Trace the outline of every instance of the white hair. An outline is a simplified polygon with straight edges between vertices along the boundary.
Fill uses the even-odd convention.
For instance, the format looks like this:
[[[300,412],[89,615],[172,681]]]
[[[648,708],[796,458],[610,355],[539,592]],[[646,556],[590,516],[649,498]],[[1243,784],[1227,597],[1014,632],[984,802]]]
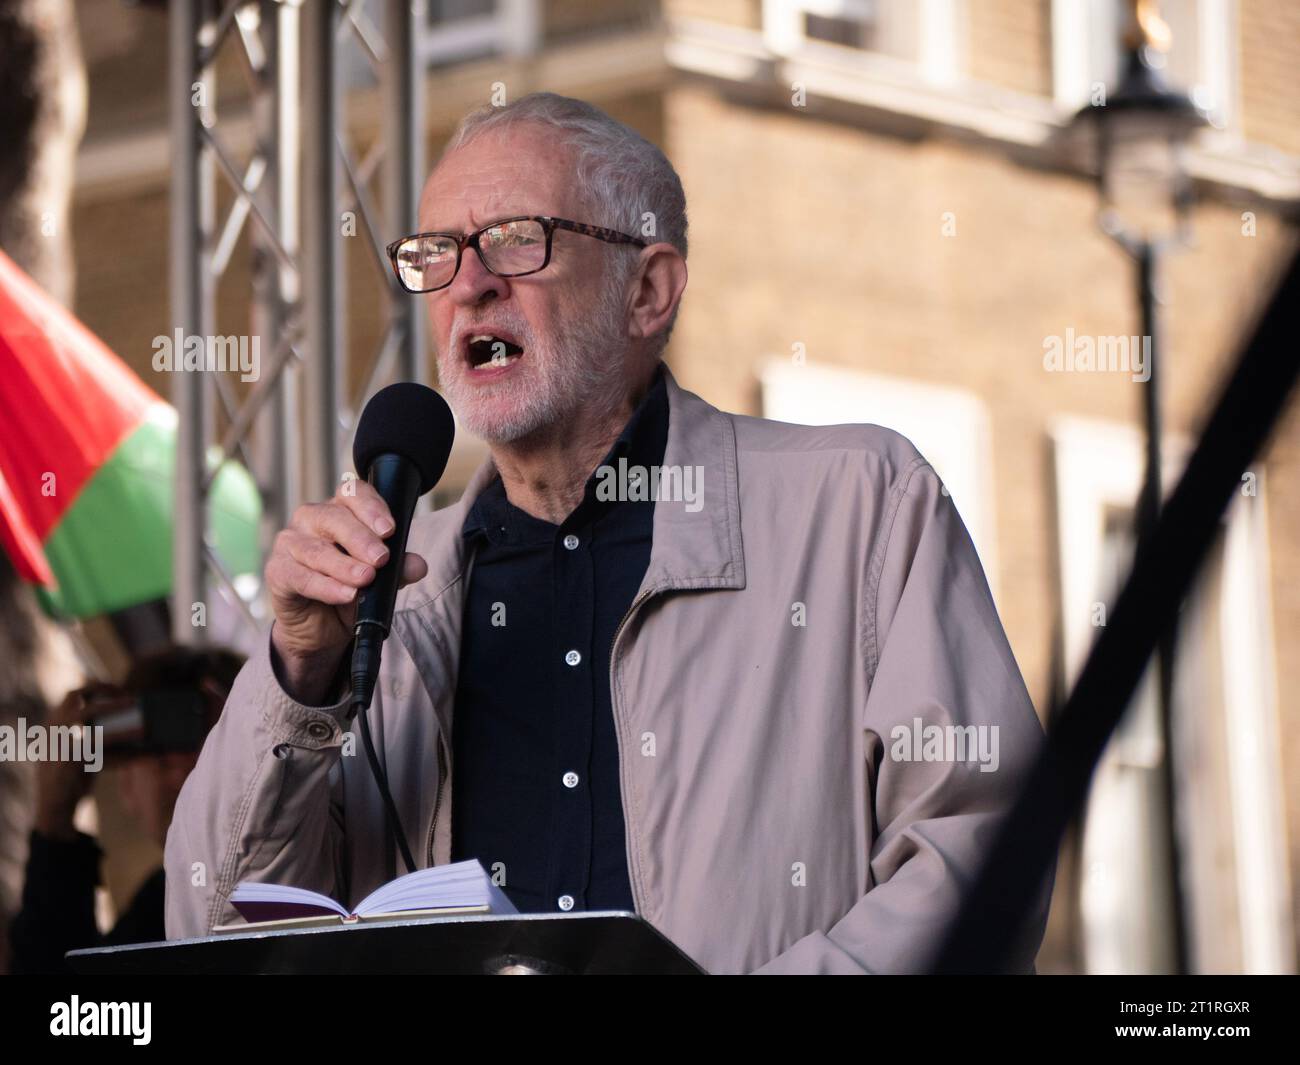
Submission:
[[[577,220],[609,228],[652,242],[668,242],[685,258],[688,250],[686,201],[680,177],[662,151],[635,131],[588,102],[547,92],[534,92],[503,106],[486,105],[463,117],[444,149],[444,156],[490,130],[500,130],[518,123],[536,123],[556,129],[577,155],[575,182],[579,195],[592,216]],[[617,257],[630,270],[636,249],[630,245],[609,245]],[[661,352],[676,318],[676,311],[659,339]]]

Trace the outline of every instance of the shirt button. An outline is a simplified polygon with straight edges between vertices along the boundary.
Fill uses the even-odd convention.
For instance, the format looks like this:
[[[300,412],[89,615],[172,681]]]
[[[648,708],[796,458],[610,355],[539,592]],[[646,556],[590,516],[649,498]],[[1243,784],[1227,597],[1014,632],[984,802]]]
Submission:
[[[574,900],[572,896],[566,894],[559,897],[558,902],[560,909],[567,912],[573,908],[574,904]]]
[[[565,656],[565,662],[570,666],[577,666],[581,661],[581,654],[576,650],[569,650]]]
[[[579,545],[579,539],[576,535],[570,534],[565,536],[563,543],[564,547],[569,550],[575,550]]]
[[[570,771],[563,774],[562,781],[565,787],[571,789],[576,787],[579,782],[579,776],[574,772]]]

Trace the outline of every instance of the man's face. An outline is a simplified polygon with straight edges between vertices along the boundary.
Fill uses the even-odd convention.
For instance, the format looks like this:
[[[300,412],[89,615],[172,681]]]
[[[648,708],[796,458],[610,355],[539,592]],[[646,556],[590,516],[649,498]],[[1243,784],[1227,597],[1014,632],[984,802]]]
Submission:
[[[551,261],[542,271],[520,278],[500,278],[488,273],[475,251],[467,247],[452,285],[426,295],[441,385],[464,428],[490,442],[513,442],[570,423],[581,413],[607,414],[618,408],[628,389],[628,338],[621,270],[611,269],[619,254],[601,241],[558,229],[553,238]],[[600,224],[574,194],[574,154],[550,130],[524,124],[483,134],[444,159],[430,177],[421,196],[420,230],[465,234],[497,220],[522,215],[547,215]],[[509,342],[509,347],[493,341],[474,342],[477,336]]]

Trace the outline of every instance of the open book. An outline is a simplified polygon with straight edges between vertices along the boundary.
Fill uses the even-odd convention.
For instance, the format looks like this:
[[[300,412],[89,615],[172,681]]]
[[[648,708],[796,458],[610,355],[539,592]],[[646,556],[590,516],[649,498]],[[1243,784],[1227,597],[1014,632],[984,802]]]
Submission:
[[[351,912],[331,898],[300,888],[264,883],[240,882],[229,897],[232,905],[248,923],[217,925],[215,933],[246,931],[253,925],[260,929],[276,927],[292,928],[391,920],[414,917],[472,913],[513,914],[518,912],[500,888],[492,882],[477,859],[433,867],[402,876],[371,893]]]

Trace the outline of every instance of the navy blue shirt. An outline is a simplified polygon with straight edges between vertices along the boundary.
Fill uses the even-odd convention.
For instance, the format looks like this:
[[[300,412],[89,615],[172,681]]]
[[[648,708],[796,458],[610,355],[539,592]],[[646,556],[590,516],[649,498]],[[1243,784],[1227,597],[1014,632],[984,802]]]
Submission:
[[[471,507],[462,532],[476,556],[466,603],[453,725],[452,861],[478,857],[489,874],[504,873],[503,890],[521,912],[634,909],[627,864],[618,749],[611,705],[609,666],[613,639],[640,586],[650,560],[654,500],[610,498],[602,468],[661,465],[668,431],[668,403],[663,375],[659,372],[617,442],[586,484],[583,500],[560,526],[535,518],[508,502],[502,481],[495,479]]]

